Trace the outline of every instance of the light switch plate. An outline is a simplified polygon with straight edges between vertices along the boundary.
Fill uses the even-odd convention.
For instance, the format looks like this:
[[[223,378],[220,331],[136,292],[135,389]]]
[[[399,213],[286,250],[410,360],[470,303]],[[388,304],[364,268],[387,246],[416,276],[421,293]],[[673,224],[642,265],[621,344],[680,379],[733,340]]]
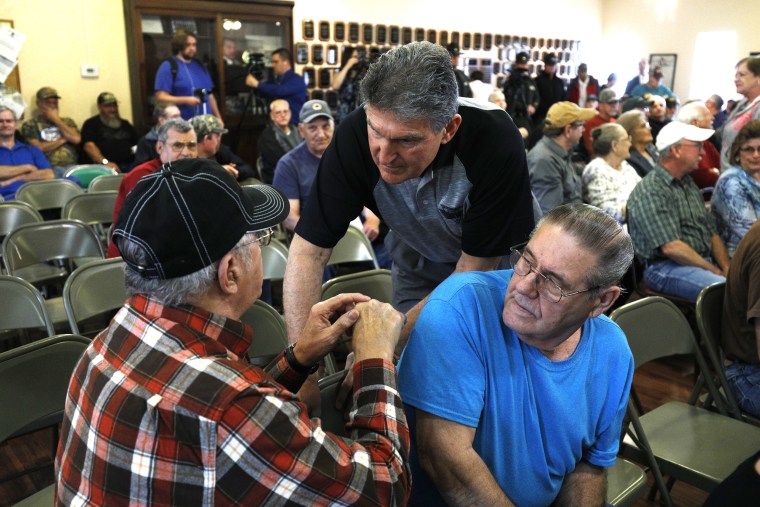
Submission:
[[[87,78],[93,78],[99,76],[99,69],[98,65],[90,64],[81,64],[81,76]]]

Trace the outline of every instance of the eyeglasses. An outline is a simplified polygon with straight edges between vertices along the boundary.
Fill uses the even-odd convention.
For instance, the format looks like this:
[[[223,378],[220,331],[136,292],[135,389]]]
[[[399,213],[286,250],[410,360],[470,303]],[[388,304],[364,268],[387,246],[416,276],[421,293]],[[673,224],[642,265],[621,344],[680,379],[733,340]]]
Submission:
[[[585,128],[585,122],[574,122],[570,124],[571,128],[575,129],[580,128]]]
[[[252,244],[258,242],[260,247],[262,247],[270,245],[274,231],[274,228],[268,228],[252,232],[254,239],[238,245],[236,248],[239,249]]]
[[[176,143],[169,144],[170,148],[175,152],[182,152],[186,147],[189,151],[193,151],[197,150],[197,142],[190,142],[186,143],[178,142],[174,142]]]
[[[740,147],[740,152],[746,155],[759,154],[760,154],[760,146],[746,146],[741,148]]]
[[[565,292],[558,284],[536,269],[524,256],[521,251],[514,247],[510,249],[510,264],[514,271],[518,276],[525,277],[531,272],[535,273],[535,284],[537,292],[548,301],[555,303],[559,303],[563,297],[567,297],[595,290],[600,287],[595,287],[573,292]]]

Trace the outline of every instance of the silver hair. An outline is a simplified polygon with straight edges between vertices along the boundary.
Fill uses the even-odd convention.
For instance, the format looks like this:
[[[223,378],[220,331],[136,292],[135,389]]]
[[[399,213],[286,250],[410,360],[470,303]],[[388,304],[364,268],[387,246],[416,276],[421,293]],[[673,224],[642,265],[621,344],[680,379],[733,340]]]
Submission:
[[[588,287],[596,287],[601,290],[618,284],[629,268],[633,260],[634,252],[631,238],[622,226],[613,218],[598,208],[587,204],[575,203],[556,207],[543,216],[539,221],[531,236],[541,227],[546,224],[555,225],[576,239],[583,249],[596,256],[597,260],[594,268],[583,277]],[[599,291],[591,291],[589,297],[594,298]]]
[[[18,119],[14,110],[4,105],[0,105],[0,113],[7,111],[10,111],[13,117],[14,121],[17,121]]]
[[[681,107],[677,115],[677,121],[687,124],[690,124],[694,121],[700,121],[705,114],[710,114],[704,102],[698,101],[694,101],[686,104]]]
[[[607,123],[595,128],[591,131],[592,147],[594,154],[600,156],[604,156],[610,153],[612,149],[612,145],[613,141],[620,141],[620,130],[624,133],[625,136],[629,136],[624,128],[616,123]]]
[[[663,159],[671,158],[673,154],[672,151],[673,148],[682,145],[680,141],[677,142],[672,144],[658,151],[659,158],[662,162]]]
[[[639,125],[642,120],[646,122],[646,116],[644,112],[638,109],[628,111],[620,115],[617,119],[616,123],[621,126],[627,131],[629,135],[633,135],[634,131]]]
[[[158,130],[158,136],[157,140],[162,143],[166,143],[168,136],[168,131],[173,130],[179,133],[186,133],[192,131],[193,129],[192,125],[188,122],[179,118],[174,118],[168,120],[161,125]]]
[[[197,271],[185,276],[163,280],[155,279],[145,279],[135,270],[127,264],[125,268],[125,283],[126,291],[129,296],[139,293],[149,294],[163,304],[174,306],[192,301],[209,292],[213,284],[217,282],[219,260]],[[137,243],[121,236],[118,246],[122,257],[138,264],[145,264],[149,261],[144,249]],[[253,267],[253,259],[250,248],[239,248],[256,240],[254,233],[246,233],[230,251],[240,259],[247,271],[251,271]]]
[[[369,68],[360,85],[365,108],[368,105],[391,114],[401,122],[420,120],[425,120],[435,132],[441,131],[451,120],[458,110],[458,90],[449,52],[441,46],[424,41],[414,42],[395,48],[380,56]]]

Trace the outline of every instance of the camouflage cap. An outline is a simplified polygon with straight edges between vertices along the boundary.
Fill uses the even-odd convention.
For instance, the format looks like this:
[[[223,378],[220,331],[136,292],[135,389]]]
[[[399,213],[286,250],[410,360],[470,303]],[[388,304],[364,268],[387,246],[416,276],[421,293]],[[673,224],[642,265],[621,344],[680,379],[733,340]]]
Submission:
[[[36,96],[37,100],[43,100],[51,98],[61,99],[62,98],[58,95],[57,90],[51,87],[43,87],[37,91]]]
[[[97,103],[98,105],[105,104],[117,103],[118,102],[114,94],[113,94],[109,92],[103,92],[98,95],[97,99]]]
[[[199,141],[204,137],[216,132],[224,134],[228,132],[228,129],[223,128],[219,122],[218,118],[216,116],[209,114],[204,114],[193,117],[189,121],[193,128]]]

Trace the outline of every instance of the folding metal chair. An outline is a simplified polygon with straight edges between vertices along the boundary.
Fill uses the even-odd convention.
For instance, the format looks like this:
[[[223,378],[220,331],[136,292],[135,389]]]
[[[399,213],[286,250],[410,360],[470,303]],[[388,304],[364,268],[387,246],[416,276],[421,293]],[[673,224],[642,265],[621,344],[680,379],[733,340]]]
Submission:
[[[272,239],[269,245],[262,247],[261,251],[263,274],[262,276],[264,280],[272,280],[276,281],[283,280],[285,272],[288,256],[288,248],[282,243],[276,239]]]
[[[108,243],[107,232],[113,218],[114,209],[118,193],[115,191],[104,191],[102,192],[89,192],[71,197],[65,204],[62,210],[61,215],[63,219],[73,219],[80,220],[90,225],[106,248]]]
[[[118,174],[104,175],[97,176],[91,180],[87,188],[87,192],[114,191],[118,191],[119,186],[125,175],[122,173]]]
[[[110,259],[98,260],[80,267],[73,271],[66,281],[63,290],[63,303],[70,327],[73,333],[78,334],[89,335],[91,332],[83,333],[80,329],[82,321],[108,312],[113,313],[122,307],[127,297],[124,278],[124,261],[119,257]],[[106,327],[108,321],[104,320],[103,325],[98,325],[94,330],[95,334]],[[112,315],[108,315],[109,322]]]
[[[60,210],[69,199],[73,196],[85,192],[80,186],[70,180],[60,179],[31,181],[22,185],[16,192],[16,200],[28,203],[37,210],[47,219],[55,219],[60,218]]]
[[[339,264],[353,262],[371,262],[376,270],[379,266],[374,250],[368,238],[364,235],[363,231],[350,224],[345,234],[332,250],[331,255],[327,262],[327,265]]]
[[[43,218],[38,211],[28,204],[20,201],[10,201],[6,202],[0,202],[0,242],[4,239],[6,235],[18,227],[24,224],[42,222]],[[2,261],[2,253],[0,253],[0,274],[5,273],[5,267]]]
[[[614,465],[607,469],[607,494],[606,499],[607,503],[615,507],[629,507],[635,504],[635,502],[645,494],[648,489],[645,472],[637,465],[625,459],[618,457]]]
[[[736,466],[760,448],[760,428],[745,423],[723,415],[693,406],[698,394],[694,392],[689,403],[668,402],[644,414],[639,414],[630,399],[628,405],[627,418],[631,423],[624,425],[623,454],[646,462],[654,475],[655,485],[667,505],[673,505],[668,491],[674,480],[681,480],[706,491],[711,491],[734,470]],[[614,311],[611,317],[625,333],[634,358],[635,369],[653,360],[677,354],[694,354],[699,372],[707,371],[707,366],[691,329],[684,316],[674,303],[661,297],[648,297],[628,304]],[[704,383],[713,395],[717,387],[707,375]],[[669,486],[664,483],[663,473],[671,477]]]
[[[253,340],[248,351],[251,364],[261,367],[268,365],[271,360],[283,351],[288,345],[287,331],[283,317],[272,306],[258,299],[239,319],[253,328]]]
[[[65,172],[64,176],[65,178],[74,177],[78,179],[82,188],[86,190],[93,179],[100,176],[113,175],[118,173],[110,167],[99,164],[83,164],[71,167]]]
[[[45,301],[37,289],[29,283],[19,278],[0,274],[0,323],[3,341],[14,338],[21,338],[22,334],[33,328],[39,328],[44,330],[44,336],[50,336],[55,334],[46,306]]]

